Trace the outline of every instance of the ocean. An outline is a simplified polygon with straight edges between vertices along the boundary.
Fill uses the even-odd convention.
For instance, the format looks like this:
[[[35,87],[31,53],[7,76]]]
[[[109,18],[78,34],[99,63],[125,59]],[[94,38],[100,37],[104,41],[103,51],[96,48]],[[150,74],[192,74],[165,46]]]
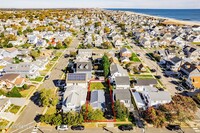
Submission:
[[[120,9],[114,8],[116,9],[106,9],[109,10],[114,10],[127,11],[139,13],[151,15],[156,16],[168,18],[171,18],[179,20],[189,21],[200,22],[200,9]]]

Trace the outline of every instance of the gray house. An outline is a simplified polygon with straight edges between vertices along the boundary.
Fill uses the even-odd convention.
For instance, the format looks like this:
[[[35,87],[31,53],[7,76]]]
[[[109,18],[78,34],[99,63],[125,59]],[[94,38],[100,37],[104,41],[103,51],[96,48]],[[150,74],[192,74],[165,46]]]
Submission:
[[[86,73],[89,80],[92,76],[92,64],[89,60],[88,62],[77,62],[76,65],[76,73]]]
[[[131,101],[131,97],[130,90],[128,89],[116,89],[118,90],[114,90],[113,93],[113,97],[114,101],[117,101],[118,100],[126,106],[124,107],[127,107],[129,111],[133,111],[133,109],[134,109]]]
[[[129,76],[117,76],[115,79],[116,89],[129,89],[130,87],[130,83]]]
[[[93,108],[94,109],[99,109],[103,111],[104,111],[105,107],[105,100],[104,91],[102,90],[95,90],[91,92],[91,95],[90,104]]]

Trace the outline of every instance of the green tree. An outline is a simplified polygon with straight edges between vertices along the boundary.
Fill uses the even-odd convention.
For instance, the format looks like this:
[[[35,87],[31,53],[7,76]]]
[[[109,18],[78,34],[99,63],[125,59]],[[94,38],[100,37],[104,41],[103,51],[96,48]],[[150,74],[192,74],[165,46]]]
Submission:
[[[110,62],[108,57],[105,53],[104,56],[102,58],[103,64],[104,76],[107,77],[110,71]]]
[[[105,27],[104,29],[104,33],[110,33],[110,28],[109,27]]]
[[[114,110],[116,113],[116,118],[121,120],[124,121],[129,115],[128,109],[125,107],[123,103],[121,103],[118,99],[114,104]]]
[[[101,22],[95,22],[94,26],[96,27],[100,27],[101,26]]]
[[[17,87],[15,87],[5,95],[8,97],[22,97],[22,96],[19,91]]]
[[[40,90],[40,97],[39,98],[42,104],[42,106],[52,106],[50,105],[55,106],[56,105],[58,101],[58,97],[57,96],[54,92],[53,90],[49,89],[44,89]]]

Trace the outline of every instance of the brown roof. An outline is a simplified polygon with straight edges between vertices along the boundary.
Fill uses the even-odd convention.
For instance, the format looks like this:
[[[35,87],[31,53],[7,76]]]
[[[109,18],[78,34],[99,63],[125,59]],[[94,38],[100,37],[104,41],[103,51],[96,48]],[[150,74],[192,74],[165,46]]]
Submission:
[[[17,78],[15,82],[15,85],[22,85],[25,80],[25,78]]]
[[[1,80],[7,80],[12,81],[18,77],[20,75],[18,74],[7,74],[3,75],[0,79]]]
[[[18,50],[14,47],[10,48],[6,48],[5,50],[11,53],[11,52],[15,52],[13,51]]]

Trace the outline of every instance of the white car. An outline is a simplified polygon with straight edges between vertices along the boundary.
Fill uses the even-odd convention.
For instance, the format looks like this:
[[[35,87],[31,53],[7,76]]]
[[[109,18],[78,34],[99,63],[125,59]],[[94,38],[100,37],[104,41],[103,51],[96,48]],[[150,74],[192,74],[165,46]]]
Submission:
[[[66,125],[59,125],[58,127],[57,125],[57,130],[61,131],[65,131],[68,130],[68,126]]]

